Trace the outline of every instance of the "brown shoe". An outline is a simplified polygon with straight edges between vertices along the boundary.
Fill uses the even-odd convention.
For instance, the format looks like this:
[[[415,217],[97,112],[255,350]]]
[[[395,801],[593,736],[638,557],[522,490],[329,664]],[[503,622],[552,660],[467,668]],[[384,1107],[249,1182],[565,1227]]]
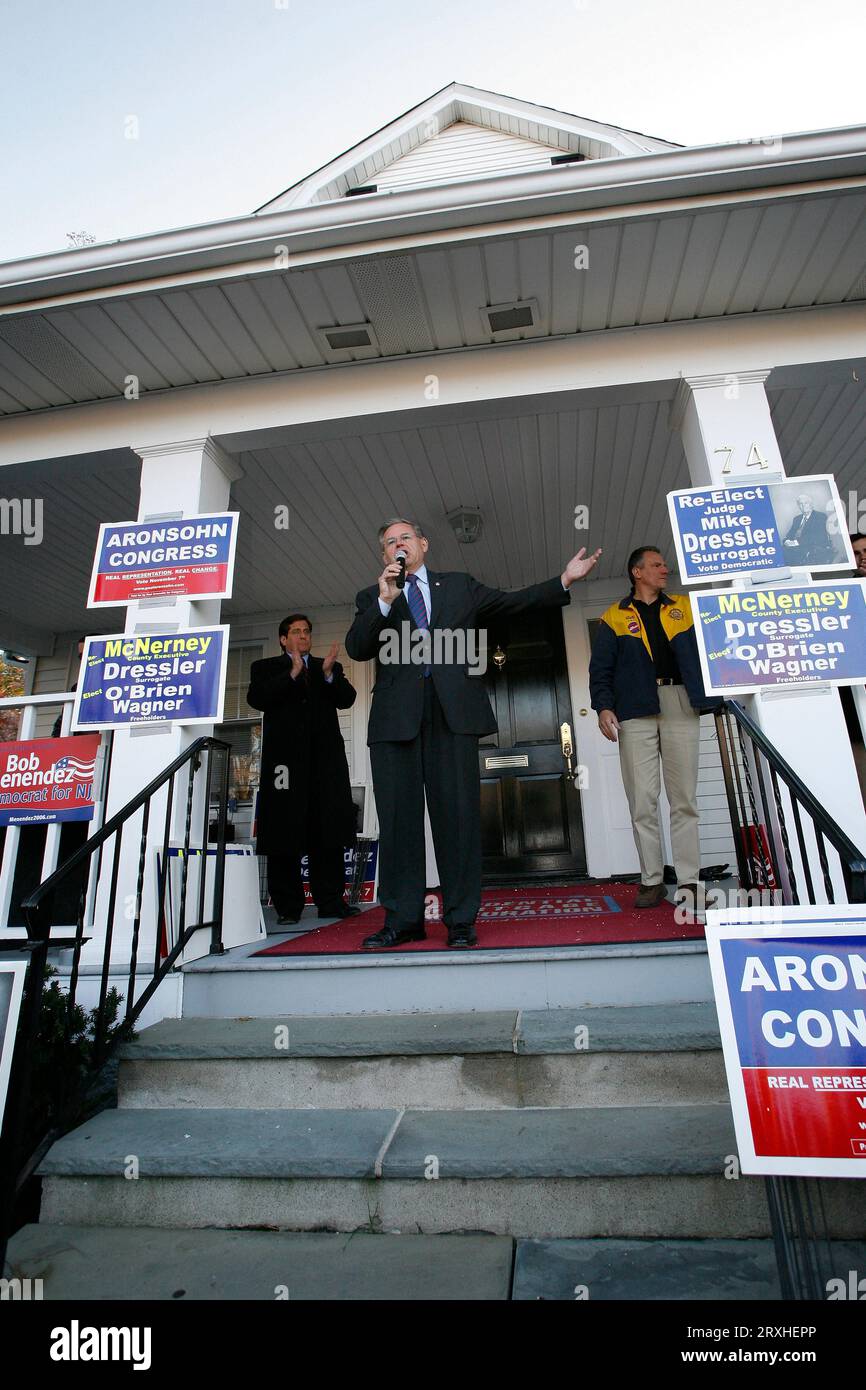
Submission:
[[[634,904],[635,908],[655,908],[668,899],[664,884],[648,885],[641,883]]]

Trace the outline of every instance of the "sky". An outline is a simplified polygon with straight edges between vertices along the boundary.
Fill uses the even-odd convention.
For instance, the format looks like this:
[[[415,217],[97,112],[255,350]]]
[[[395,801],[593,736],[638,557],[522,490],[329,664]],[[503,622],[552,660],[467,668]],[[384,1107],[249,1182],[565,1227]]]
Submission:
[[[453,80],[690,146],[866,123],[866,6],[862,0],[655,0],[289,0],[0,0],[0,27],[4,56],[0,101],[3,172],[0,211],[0,263],[69,248],[69,233],[87,232],[101,242],[244,215]]]

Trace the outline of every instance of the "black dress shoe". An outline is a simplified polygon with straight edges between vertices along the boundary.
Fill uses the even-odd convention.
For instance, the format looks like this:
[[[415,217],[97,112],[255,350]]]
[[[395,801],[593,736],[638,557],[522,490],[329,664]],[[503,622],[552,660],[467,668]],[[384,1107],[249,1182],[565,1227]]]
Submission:
[[[341,901],[339,903],[327,908],[323,907],[318,907],[318,914],[319,918],[332,917],[340,919],[351,917],[360,914],[360,908]]]
[[[300,920],[300,915],[284,915],[278,916],[277,921],[278,925],[282,925],[297,924]]]
[[[418,941],[426,939],[426,933],[423,926],[417,927],[411,926],[407,927],[385,927],[377,933],[365,939],[362,944],[364,949],[371,950],[395,947],[411,941]]]
[[[477,937],[473,925],[459,925],[448,926],[448,948],[465,949],[477,944]]]

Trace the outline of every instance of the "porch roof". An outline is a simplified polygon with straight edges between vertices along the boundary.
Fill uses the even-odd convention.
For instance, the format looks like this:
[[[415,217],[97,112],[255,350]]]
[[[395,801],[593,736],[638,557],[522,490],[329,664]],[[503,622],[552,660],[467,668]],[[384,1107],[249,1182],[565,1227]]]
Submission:
[[[866,127],[781,137],[776,148],[762,143],[670,149],[319,203],[0,265],[0,412],[7,416],[117,398],[133,376],[142,394],[313,369],[365,358],[417,357],[527,337],[561,337],[597,330],[833,304],[866,297]],[[532,325],[500,333],[492,329],[482,310],[515,302],[532,305]],[[333,348],[322,329],[368,325],[370,346]]]
[[[243,471],[233,486],[231,502],[242,513],[233,598],[222,605],[225,619],[352,603],[357,590],[374,581],[380,562],[375,541],[378,525],[396,509],[419,517],[427,526],[433,568],[466,569],[491,585],[512,589],[548,577],[583,543],[604,547],[597,578],[616,583],[632,546],[650,541],[673,553],[664,494],[690,482],[679,433],[669,428],[669,408],[678,383],[672,381],[591,393],[557,393],[540,397],[430,407],[396,417],[371,416],[294,426],[235,456]],[[85,603],[98,526],[102,520],[127,520],[138,513],[140,460],[128,449],[4,468],[3,496],[44,500],[44,544],[28,547],[22,537],[7,537],[0,551],[0,646],[50,651],[54,632],[114,630],[122,621],[122,609],[87,613]],[[834,472],[843,500],[862,484],[866,439],[866,394],[851,373],[824,375],[816,368],[766,382],[773,420],[789,475]],[[469,547],[457,544],[445,514],[461,505],[479,506],[485,520],[481,541]],[[287,503],[290,509],[288,532],[274,529],[274,507]],[[574,508],[589,505],[589,532],[574,530]]]

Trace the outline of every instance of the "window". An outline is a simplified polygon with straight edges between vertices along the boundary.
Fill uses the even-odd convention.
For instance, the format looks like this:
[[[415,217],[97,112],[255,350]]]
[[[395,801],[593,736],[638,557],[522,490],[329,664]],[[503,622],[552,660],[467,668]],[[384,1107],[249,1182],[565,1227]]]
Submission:
[[[249,719],[260,720],[260,713],[247,704],[246,699],[251,663],[264,657],[263,644],[259,643],[231,646],[228,655],[224,712],[223,718],[226,722],[241,719]]]

